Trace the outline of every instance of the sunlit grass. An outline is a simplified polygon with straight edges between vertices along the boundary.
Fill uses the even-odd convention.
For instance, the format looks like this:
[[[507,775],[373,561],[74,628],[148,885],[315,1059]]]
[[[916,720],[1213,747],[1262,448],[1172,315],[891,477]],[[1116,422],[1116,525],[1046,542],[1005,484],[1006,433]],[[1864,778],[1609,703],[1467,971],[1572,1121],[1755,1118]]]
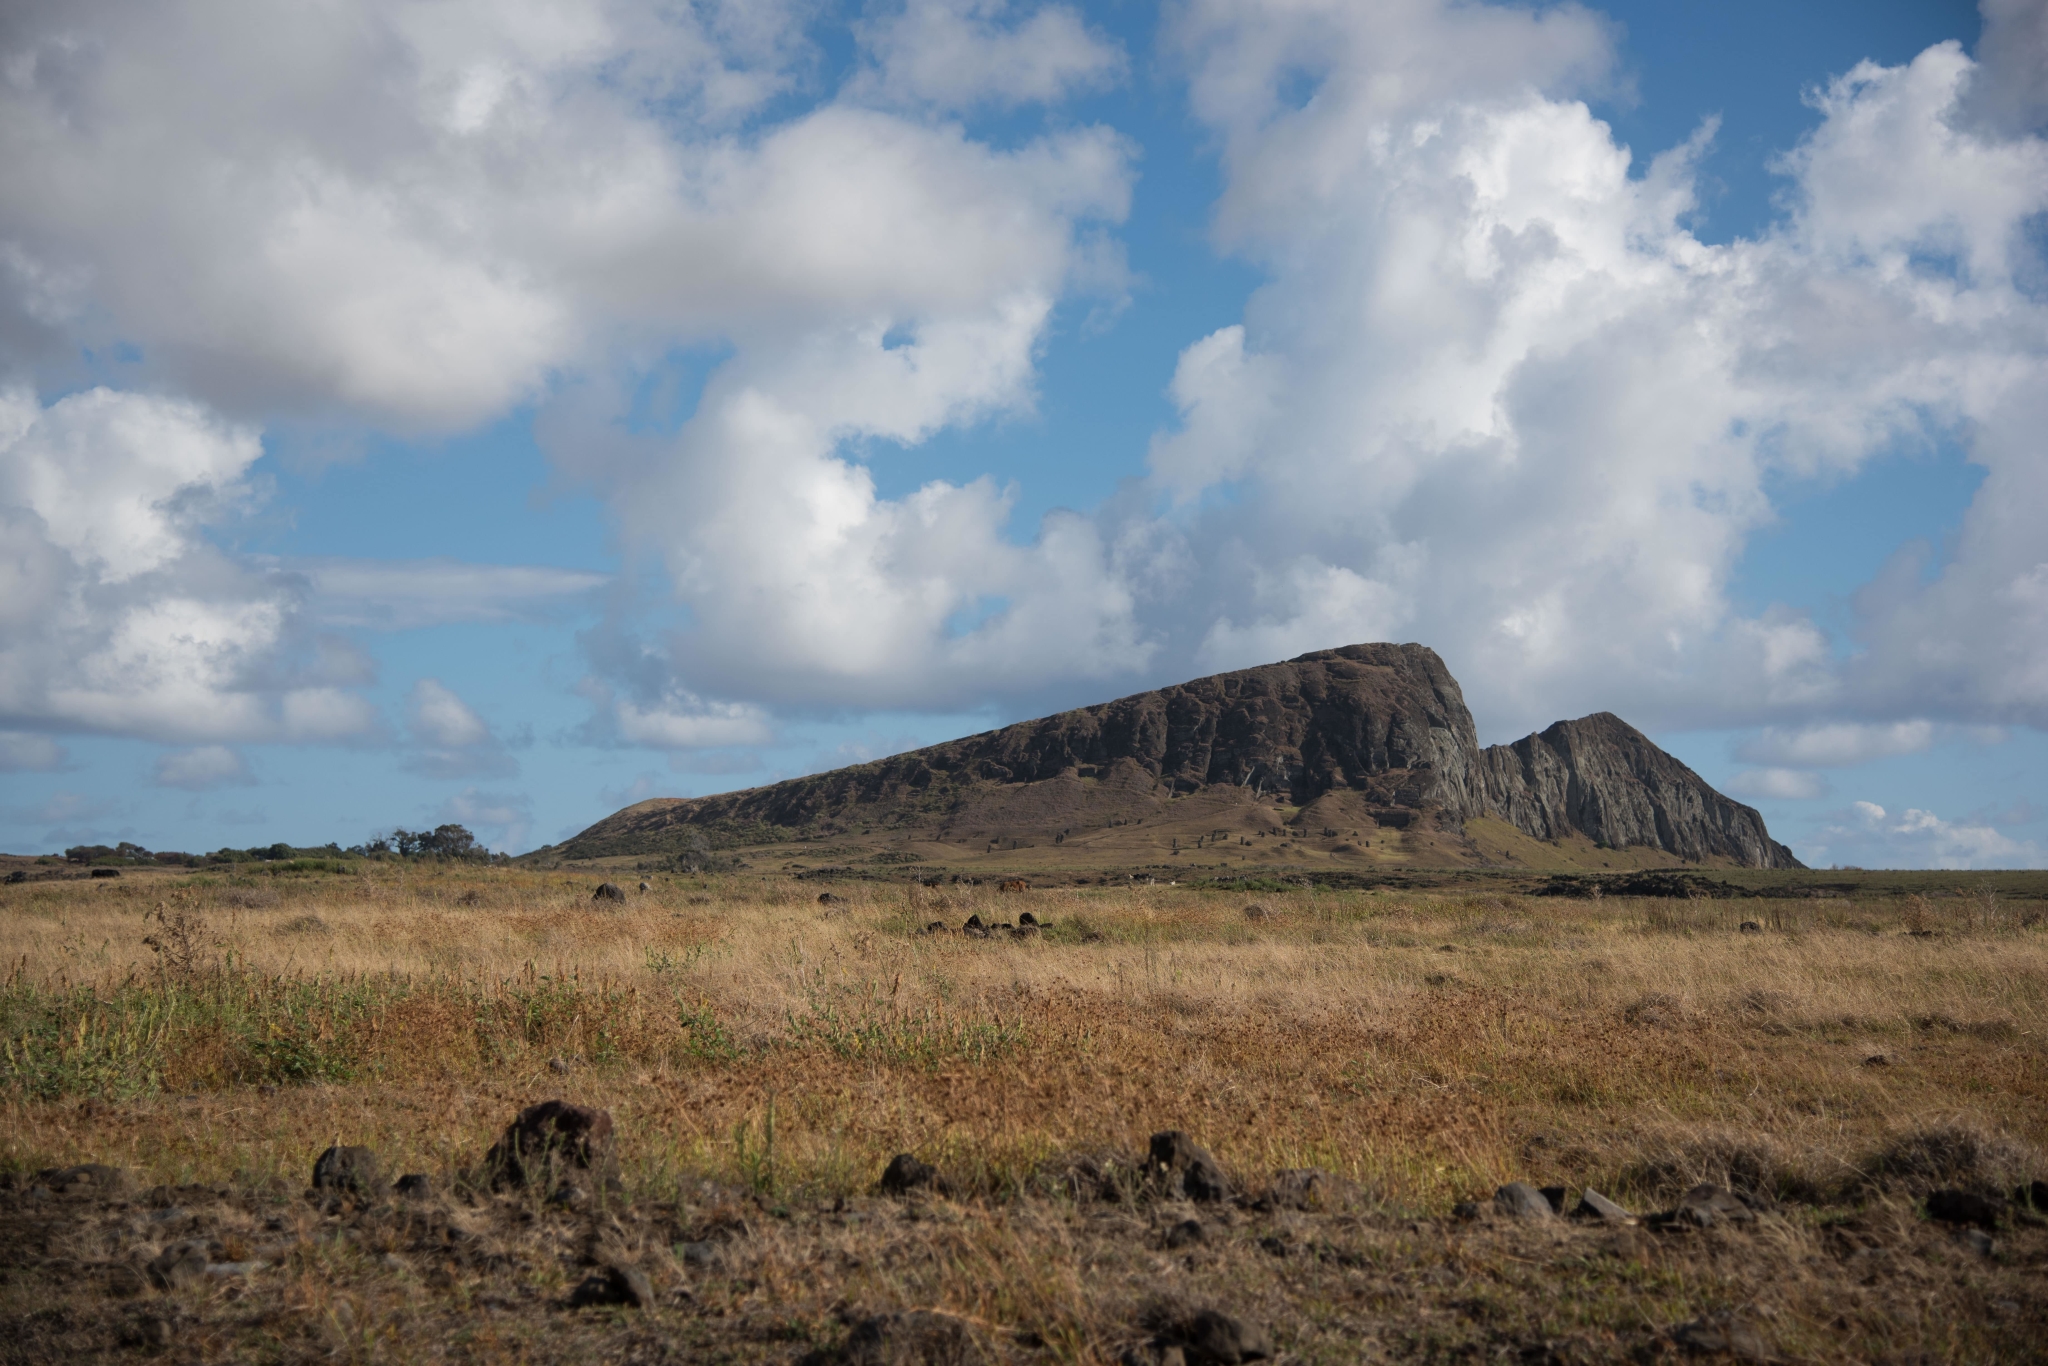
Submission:
[[[1714,1135],[1753,1135],[1789,1182],[1837,1182],[1902,1122],[1955,1117],[2037,1144],[2048,1138],[2048,1077],[2039,1022],[2048,1016],[2048,934],[1976,901],[1599,902],[1458,894],[1210,893],[1162,887],[1024,893],[859,884],[827,915],[810,885],[754,878],[665,880],[619,907],[590,902],[591,876],[366,864],[368,874],[253,878],[158,876],[10,888],[0,906],[0,952],[12,967],[0,993],[0,1159],[20,1167],[95,1157],[175,1178],[250,1175],[299,1180],[310,1155],[338,1137],[372,1143],[425,1170],[472,1162],[513,1109],[550,1094],[608,1106],[619,1119],[627,1169],[651,1189],[707,1174],[761,1188],[827,1193],[863,1188],[895,1150],[942,1155],[970,1188],[1021,1189],[1061,1151],[1132,1151],[1155,1128],[1186,1127],[1243,1171],[1314,1165],[1353,1178],[1394,1204],[1432,1206],[1514,1177],[1592,1179],[1645,1193],[1711,1163]],[[1009,920],[1026,908],[1052,927],[1033,942],[922,935],[927,921]]]

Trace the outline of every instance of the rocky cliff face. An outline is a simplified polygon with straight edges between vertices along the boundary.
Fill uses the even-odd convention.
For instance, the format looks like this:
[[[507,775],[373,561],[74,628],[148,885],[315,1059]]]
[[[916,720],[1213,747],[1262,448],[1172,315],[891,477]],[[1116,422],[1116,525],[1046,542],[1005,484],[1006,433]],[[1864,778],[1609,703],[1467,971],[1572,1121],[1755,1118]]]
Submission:
[[[636,841],[671,840],[681,826],[719,833],[724,842],[768,841],[776,831],[846,823],[935,826],[995,791],[1031,784],[1093,780],[1100,796],[1117,789],[1186,793],[1223,785],[1269,794],[1284,791],[1297,806],[1340,788],[1356,792],[1396,824],[1412,817],[1454,829],[1473,817],[1497,815],[1541,840],[1576,831],[1612,845],[1648,844],[1690,859],[1725,858],[1758,867],[1797,867],[1789,851],[1769,840],[1758,813],[1723,796],[1618,718],[1603,714],[1557,725],[1513,745],[1481,749],[1459,686],[1433,650],[1420,645],[1362,644],[1308,654],[1283,663],[1220,674],[820,775],[710,798],[642,803],[596,825],[558,852],[573,856],[632,851]]]
[[[1691,860],[1723,858],[1757,869],[1803,867],[1786,847],[1770,839],[1758,811],[1725,797],[1627,723],[1607,712],[1573,721],[1562,721],[1512,744],[1489,747],[1480,754],[1487,808],[1534,838],[1553,840],[1576,831],[1611,846],[1649,845]]]

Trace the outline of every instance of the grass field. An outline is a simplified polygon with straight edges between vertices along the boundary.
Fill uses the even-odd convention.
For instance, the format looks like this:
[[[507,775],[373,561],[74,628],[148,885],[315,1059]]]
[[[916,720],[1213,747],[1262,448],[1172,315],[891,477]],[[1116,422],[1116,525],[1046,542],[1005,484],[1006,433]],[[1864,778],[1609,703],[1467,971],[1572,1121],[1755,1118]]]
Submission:
[[[929,1306],[958,1314],[994,1359],[1111,1360],[1160,1306],[1205,1299],[1262,1320],[1297,1360],[1524,1354],[1605,1360],[1675,1349],[1674,1327],[1723,1309],[1748,1315],[1773,1354],[1799,1359],[2023,1360],[2048,1326],[2044,1231],[2012,1221],[1984,1257],[1918,1211],[1927,1189],[2048,1180],[2048,931],[2029,902],[1969,883],[1926,894],[1714,901],[1532,898],[1472,891],[1227,893],[1158,886],[999,893],[992,888],[841,883],[827,908],[811,881],[661,877],[621,905],[591,902],[592,874],[368,863],[340,876],[155,873],[0,890],[0,1161],[14,1174],[10,1219],[44,1229],[33,1171],[90,1161],[132,1169],[139,1194],[99,1203],[60,1252],[16,1252],[6,1292],[17,1358],[118,1352],[121,1337],[199,1358],[788,1359],[837,1345],[858,1313]],[[624,1185],[600,1213],[462,1193],[460,1180],[520,1107],[555,1096],[610,1110]],[[1189,1252],[1161,1241],[1187,1209],[1166,1197],[1076,1198],[1075,1168],[1137,1170],[1149,1134],[1174,1127],[1194,1135],[1249,1194],[1287,1168],[1331,1172],[1343,1193],[1310,1210],[1204,1209],[1212,1236]],[[1664,1208],[1700,1180],[1735,1188],[1764,1212],[1738,1230],[1675,1236],[1450,1217],[1509,1180],[1597,1188],[1640,1211]],[[142,1210],[170,1206],[254,1272],[125,1300],[93,1329],[94,1275],[164,1244]],[[336,1141],[376,1148],[388,1171],[431,1175],[438,1214],[389,1205],[326,1214],[299,1199],[315,1155]],[[646,1313],[558,1308],[576,1268],[630,1253],[668,1296]],[[898,1151],[935,1163],[948,1191],[902,1204],[873,1195],[877,1174]],[[1008,921],[1027,909],[1050,927],[1032,940],[920,934],[927,922]],[[435,1217],[500,1247],[497,1261],[454,1258]]]

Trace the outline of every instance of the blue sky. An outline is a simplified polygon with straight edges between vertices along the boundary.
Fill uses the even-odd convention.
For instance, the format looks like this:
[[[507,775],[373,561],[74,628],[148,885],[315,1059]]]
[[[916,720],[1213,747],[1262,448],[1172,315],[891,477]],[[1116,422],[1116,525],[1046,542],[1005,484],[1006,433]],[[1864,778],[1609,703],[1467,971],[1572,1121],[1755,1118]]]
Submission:
[[[628,801],[765,783],[1212,671],[1364,639],[1422,640],[1444,653],[1490,743],[1602,708],[1635,720],[1817,864],[1999,866],[2047,863],[2048,477],[2035,437],[2048,402],[2048,19],[2035,1],[1497,7],[1428,1],[1058,5],[956,0],[840,7],[388,3],[341,16],[221,3],[33,6],[10,32],[0,104],[0,527],[11,605],[0,618],[0,848],[30,852],[127,838],[157,849],[341,841],[454,819],[512,851],[560,839]]]

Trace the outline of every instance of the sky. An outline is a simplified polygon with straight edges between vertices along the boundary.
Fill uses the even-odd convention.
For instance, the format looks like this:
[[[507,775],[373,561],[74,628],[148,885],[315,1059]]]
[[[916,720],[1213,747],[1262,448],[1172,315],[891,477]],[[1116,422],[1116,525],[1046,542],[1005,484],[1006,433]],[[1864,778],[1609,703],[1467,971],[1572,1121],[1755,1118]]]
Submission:
[[[1600,709],[1616,712],[1743,801],[1810,865],[1977,868],[2048,865],[2048,0],[1487,5],[1436,0],[708,2],[17,0],[0,19],[0,848],[32,854],[127,839],[157,850],[341,842],[454,821],[512,853],[560,840],[631,801],[759,785],[1213,672],[1362,640],[1422,641],[1445,657],[1490,744]]]

